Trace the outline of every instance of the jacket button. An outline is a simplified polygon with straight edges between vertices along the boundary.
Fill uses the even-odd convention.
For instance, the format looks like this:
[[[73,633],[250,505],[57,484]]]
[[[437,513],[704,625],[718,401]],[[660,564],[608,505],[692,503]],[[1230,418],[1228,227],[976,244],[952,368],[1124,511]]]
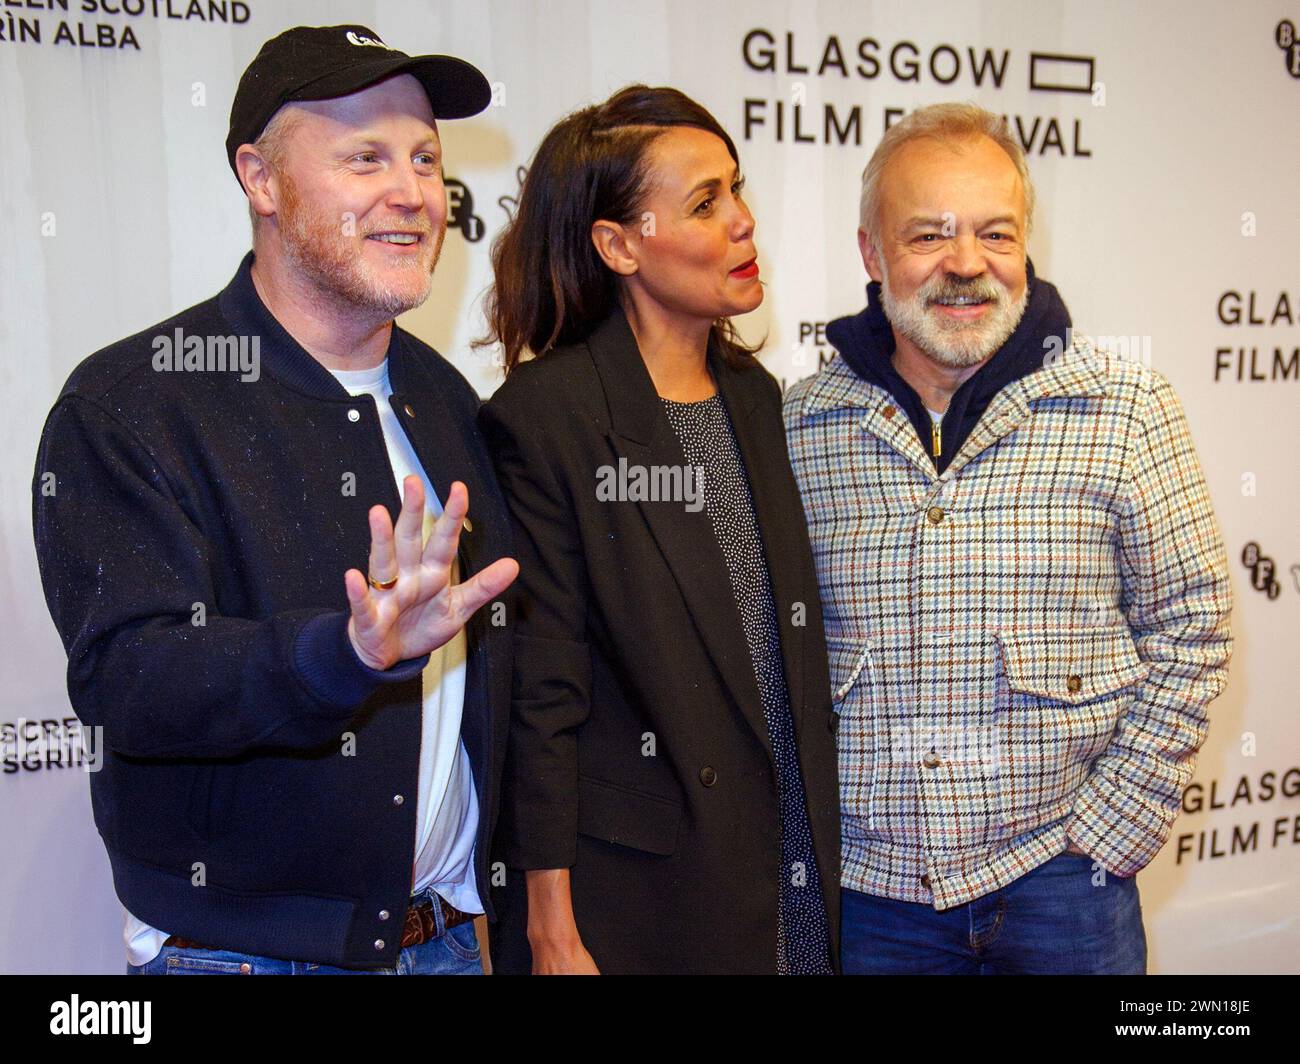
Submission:
[[[384,909],[379,911],[378,915],[379,921],[386,921],[390,918],[390,914],[388,910]]]
[[[347,416],[349,421],[354,423],[359,421],[361,416],[359,411],[354,408],[348,410]]]
[[[927,518],[931,524],[938,524],[945,518],[945,512],[941,507],[933,506],[928,509],[927,514]]]
[[[920,885],[925,888],[930,888],[931,884],[930,878],[927,873],[920,876]]]
[[[1075,694],[1079,693],[1082,687],[1082,678],[1077,674],[1070,674],[1067,678],[1067,689],[1071,694]]]
[[[382,939],[378,939],[373,943],[375,951],[382,951],[385,947],[385,941]]]
[[[882,416],[887,419],[892,419],[896,412],[896,408],[890,404],[882,409]]]
[[[250,974],[252,970],[251,963],[245,962],[240,964],[240,974]]]
[[[398,806],[402,805],[404,801],[404,797],[399,794],[394,796],[392,800],[394,805]]]
[[[415,412],[410,404],[405,404],[403,408],[407,416],[411,418],[415,418]]]
[[[942,762],[939,756],[931,750],[923,757],[923,765],[928,768],[935,768],[940,766]]]
[[[715,785],[717,781],[717,774],[714,768],[710,766],[705,766],[700,770],[699,777],[703,785],[707,787],[711,787]]]

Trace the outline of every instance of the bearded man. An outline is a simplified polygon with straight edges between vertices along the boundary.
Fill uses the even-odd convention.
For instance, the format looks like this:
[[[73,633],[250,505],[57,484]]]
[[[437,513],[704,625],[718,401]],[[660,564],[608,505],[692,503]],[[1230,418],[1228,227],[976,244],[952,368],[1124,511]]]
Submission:
[[[837,727],[843,859],[842,958],[845,973],[1141,973],[1146,965],[1145,937],[1135,877],[1168,839],[1206,730],[1206,709],[1227,681],[1230,592],[1224,548],[1180,403],[1162,375],[1072,335],[1069,314],[1055,287],[1036,276],[1025,252],[1035,199],[1023,153],[1000,118],[970,104],[924,107],[888,130],[864,172],[858,241],[871,282],[866,310],[827,327],[839,357],[789,391],[784,408],[792,461],[807,513],[823,605]]]
[[[508,716],[510,660],[506,628],[474,611],[505,592],[518,570],[507,554],[508,518],[475,424],[478,396],[448,361],[392,321],[427,298],[448,218],[436,119],[473,116],[488,104],[491,90],[481,72],[458,58],[402,54],[364,26],[296,27],[267,42],[242,76],[232,108],[226,155],[253,212],[253,249],[219,295],[89,357],[73,372],[47,419],[37,458],[33,525],[47,603],[67,650],[70,703],[85,726],[103,729],[104,767],[91,778],[92,804],[126,916],[127,974],[482,973],[473,918],[487,907],[487,844],[498,799],[495,744]]]

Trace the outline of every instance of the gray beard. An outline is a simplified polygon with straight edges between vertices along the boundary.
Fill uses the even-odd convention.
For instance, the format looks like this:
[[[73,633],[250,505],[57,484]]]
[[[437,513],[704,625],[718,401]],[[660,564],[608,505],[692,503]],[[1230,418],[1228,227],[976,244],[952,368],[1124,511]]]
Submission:
[[[973,278],[969,284],[953,284],[944,279],[937,282],[928,282],[908,299],[899,301],[894,298],[882,256],[881,296],[884,312],[893,329],[913,343],[921,352],[937,364],[950,368],[966,368],[983,362],[1002,347],[1020,322],[1028,301],[1029,291],[1028,284],[1018,300],[1012,300],[1004,286],[987,277]],[[976,323],[946,321],[936,315],[928,305],[932,298],[952,288],[971,289],[970,293],[992,300],[995,304],[985,321]]]

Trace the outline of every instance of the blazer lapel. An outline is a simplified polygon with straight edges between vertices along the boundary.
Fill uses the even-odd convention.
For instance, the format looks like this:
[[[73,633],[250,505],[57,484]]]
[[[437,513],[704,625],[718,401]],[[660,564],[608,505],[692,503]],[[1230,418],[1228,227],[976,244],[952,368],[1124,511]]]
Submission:
[[[772,753],[760,694],[724,556],[717,540],[706,508],[690,513],[680,502],[642,501],[637,504],[672,574],[705,646],[726,687],[771,759]],[[609,439],[615,452],[631,465],[686,467],[685,453],[667,418],[623,312],[617,309],[588,339],[587,344],[602,383],[611,416]]]
[[[803,663],[806,625],[794,625],[791,610],[801,602],[805,611],[816,606],[803,601],[805,594],[800,562],[801,551],[790,557],[806,533],[804,510],[789,465],[779,405],[762,406],[764,384],[762,369],[735,370],[712,350],[709,357],[733,426],[738,447],[746,469],[756,518],[768,569],[789,698],[796,729],[800,726],[803,709]]]

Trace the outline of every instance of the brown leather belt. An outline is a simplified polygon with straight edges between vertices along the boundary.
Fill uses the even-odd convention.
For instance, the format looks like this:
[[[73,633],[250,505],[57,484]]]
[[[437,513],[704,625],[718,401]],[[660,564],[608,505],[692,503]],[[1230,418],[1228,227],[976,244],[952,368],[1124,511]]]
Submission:
[[[432,901],[427,899],[418,905],[407,909],[401,940],[401,948],[417,945],[438,937]],[[440,906],[444,930],[475,920],[474,915],[465,913],[455,908],[439,895],[434,895]]]
[[[399,948],[406,948],[423,943],[438,937],[437,920],[433,911],[433,900],[426,899],[419,904],[411,907],[406,911]],[[444,931],[475,919],[475,915],[459,911],[439,895],[435,895],[440,907]],[[215,950],[220,948],[204,945],[177,935],[172,935],[165,940],[164,945],[187,949]]]

